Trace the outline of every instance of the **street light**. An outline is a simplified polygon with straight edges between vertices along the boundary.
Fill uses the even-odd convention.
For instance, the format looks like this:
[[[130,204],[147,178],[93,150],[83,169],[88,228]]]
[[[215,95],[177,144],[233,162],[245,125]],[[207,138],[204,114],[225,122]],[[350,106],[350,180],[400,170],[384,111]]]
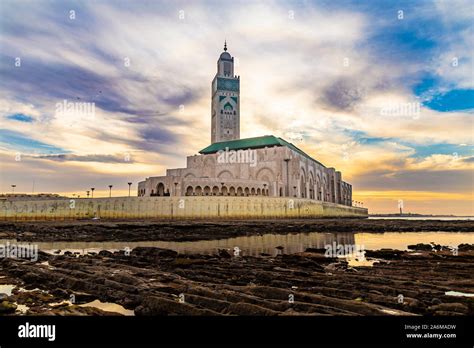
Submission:
[[[14,192],[14,188],[15,190],[16,185],[11,185],[12,189],[12,195]]]
[[[86,193],[87,194],[87,198],[89,198],[90,191],[87,190]]]
[[[131,194],[130,193],[132,182],[128,182],[129,188],[129,198]]]
[[[113,186],[114,185],[110,185],[108,186],[109,188],[109,198],[111,198],[111,190]]]
[[[93,186],[91,189],[91,198],[93,198],[93,194],[95,189]]]

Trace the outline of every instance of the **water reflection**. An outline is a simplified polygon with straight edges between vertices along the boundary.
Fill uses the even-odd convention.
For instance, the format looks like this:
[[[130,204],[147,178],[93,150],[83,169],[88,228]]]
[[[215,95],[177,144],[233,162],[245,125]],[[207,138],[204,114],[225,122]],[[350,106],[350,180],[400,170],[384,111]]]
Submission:
[[[238,247],[242,256],[248,255],[257,256],[263,253],[275,256],[281,253],[288,254],[302,252],[307,248],[315,248],[322,249],[327,245],[335,242],[338,244],[354,244],[355,237],[353,233],[300,233],[283,235],[267,234],[256,236],[245,236],[219,240],[180,242],[153,241],[135,242],[42,242],[38,243],[38,249],[52,253],[69,251],[81,254],[89,252],[98,252],[101,250],[123,250],[127,248],[132,249],[138,246],[150,246],[171,249],[184,254],[198,253],[211,255],[217,253],[219,249],[227,249],[233,253],[234,247]]]
[[[449,246],[456,246],[462,243],[474,244],[474,232],[415,232],[397,233],[393,232],[387,233],[316,233],[276,234],[267,234],[256,236],[245,236],[218,240],[183,242],[150,241],[138,242],[47,242],[33,243],[38,245],[38,249],[53,253],[60,249],[62,253],[67,250],[81,254],[103,250],[117,250],[132,249],[138,246],[149,246],[172,249],[184,254],[194,253],[209,254],[215,254],[220,249],[226,249],[233,253],[235,247],[239,247],[240,255],[248,255],[257,256],[263,253],[274,256],[281,253],[288,254],[302,252],[307,248],[323,249],[328,244],[358,245],[363,246],[365,250],[375,250],[386,248],[406,250],[408,245],[412,244],[433,242],[439,244]],[[0,243],[15,243],[15,240],[0,240]]]

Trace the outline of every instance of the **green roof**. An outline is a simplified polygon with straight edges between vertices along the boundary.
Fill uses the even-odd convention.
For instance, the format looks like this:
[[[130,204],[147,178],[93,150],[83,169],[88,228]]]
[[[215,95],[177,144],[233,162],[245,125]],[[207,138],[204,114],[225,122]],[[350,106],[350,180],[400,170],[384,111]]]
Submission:
[[[271,135],[265,136],[250,138],[227,141],[214,143],[203,149],[198,153],[205,154],[211,154],[227,148],[230,150],[249,149],[254,149],[267,147],[280,146],[285,146],[295,151],[301,155],[307,158],[316,162],[324,167],[325,166],[316,160],[294,145],[290,143],[279,137]]]

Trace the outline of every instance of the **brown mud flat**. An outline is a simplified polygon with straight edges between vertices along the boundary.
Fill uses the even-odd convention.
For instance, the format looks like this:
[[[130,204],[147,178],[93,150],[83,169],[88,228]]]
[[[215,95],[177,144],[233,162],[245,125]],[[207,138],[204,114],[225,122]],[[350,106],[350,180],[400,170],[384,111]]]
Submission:
[[[371,267],[350,267],[344,260],[324,257],[322,250],[308,250],[300,254],[254,257],[250,256],[236,257],[223,250],[217,255],[182,255],[171,250],[149,247],[136,247],[131,253],[102,251],[98,254],[74,255],[52,255],[41,252],[37,262],[5,258],[0,261],[0,284],[14,284],[25,289],[37,289],[29,291],[15,289],[10,296],[1,295],[0,315],[19,315],[15,310],[16,305],[28,305],[28,315],[113,315],[98,309],[77,306],[96,299],[121,305],[139,315],[376,315],[474,315],[474,298],[444,295],[448,291],[474,294],[474,245],[462,244],[455,256],[450,250],[426,251],[426,245],[416,245],[416,252],[390,250],[366,251],[366,257],[380,260]],[[75,294],[75,304],[49,305],[70,299]]]
[[[0,239],[15,239],[28,242],[69,241],[85,241],[90,242],[97,241],[187,241],[221,239],[242,236],[260,235],[269,233],[280,234],[308,232],[408,232],[436,231],[451,232],[474,232],[474,221],[464,220],[447,221],[437,220],[390,220],[346,219],[314,219],[292,220],[218,221],[119,221],[93,220],[50,222],[39,221],[35,222],[0,222]]]

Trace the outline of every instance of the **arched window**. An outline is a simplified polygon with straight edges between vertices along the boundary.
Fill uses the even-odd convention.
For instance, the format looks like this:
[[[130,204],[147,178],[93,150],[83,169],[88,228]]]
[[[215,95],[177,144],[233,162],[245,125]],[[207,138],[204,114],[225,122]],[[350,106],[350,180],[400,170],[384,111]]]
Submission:
[[[159,183],[157,186],[157,188],[156,195],[159,196],[165,196],[165,187],[163,183]],[[153,194],[153,189],[152,191],[152,196]]]
[[[193,194],[193,190],[192,186],[188,186],[186,190],[186,196],[192,196]]]

